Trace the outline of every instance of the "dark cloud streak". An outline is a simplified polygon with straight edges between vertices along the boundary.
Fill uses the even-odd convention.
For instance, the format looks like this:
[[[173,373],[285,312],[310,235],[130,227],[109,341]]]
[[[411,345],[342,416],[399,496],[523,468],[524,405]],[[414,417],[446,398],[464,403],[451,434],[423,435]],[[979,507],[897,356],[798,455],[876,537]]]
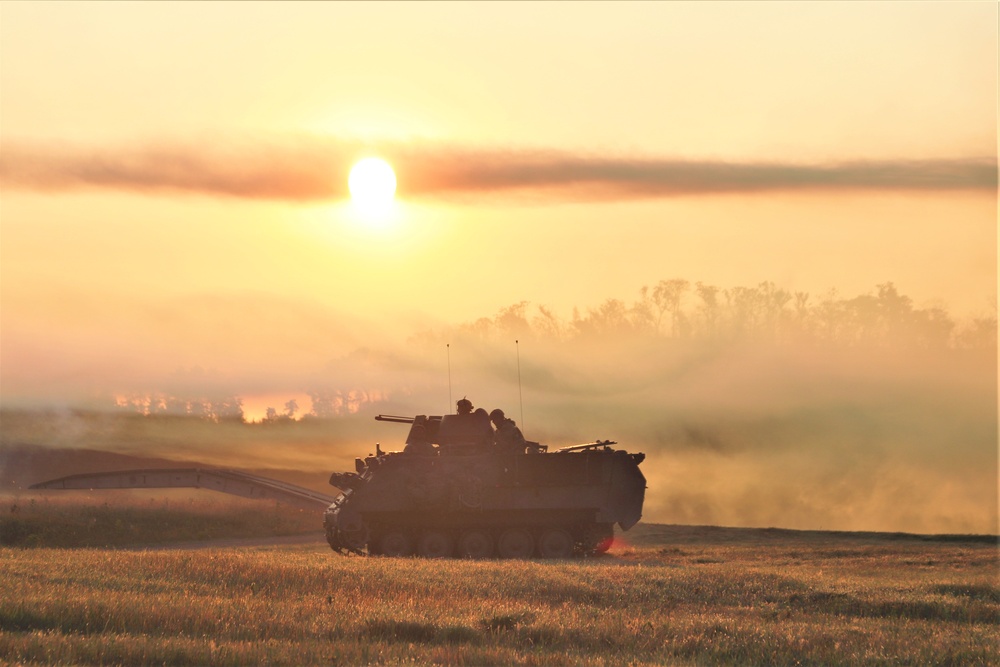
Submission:
[[[237,150],[190,146],[152,147],[131,151],[110,152],[16,146],[5,146],[0,163],[0,178],[5,184],[40,190],[72,190],[98,188],[143,192],[170,191],[253,199],[316,200],[346,196],[347,167],[343,152],[323,152],[290,143],[285,146],[259,146],[252,149]]]
[[[709,193],[809,190],[891,189],[922,190],[995,189],[997,185],[996,161],[970,159],[966,160],[878,161],[836,163],[824,165],[649,159],[590,157],[556,153],[455,153],[446,160],[439,159],[418,173],[413,187],[415,194],[455,191],[484,193],[525,188],[557,191],[591,189],[593,198],[623,199]]]
[[[853,161],[818,164],[719,161],[593,156],[551,151],[471,149],[432,144],[395,144],[372,147],[323,139],[298,139],[242,146],[233,144],[156,146],[122,151],[103,151],[45,147],[6,141],[0,163],[0,177],[6,187],[53,191],[99,188],[140,192],[166,191],[252,199],[319,201],[346,198],[347,169],[360,156],[376,152],[392,160],[398,173],[401,198],[465,199],[493,195],[523,193],[553,201],[588,200],[618,200],[718,193],[748,193],[782,191],[911,190],[996,190],[997,164],[995,159]]]

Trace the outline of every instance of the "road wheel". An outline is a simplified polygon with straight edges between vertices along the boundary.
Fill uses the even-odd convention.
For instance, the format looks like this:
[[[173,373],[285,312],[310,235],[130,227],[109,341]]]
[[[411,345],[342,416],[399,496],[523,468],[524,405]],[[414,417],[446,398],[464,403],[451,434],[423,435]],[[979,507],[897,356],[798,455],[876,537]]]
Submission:
[[[493,553],[493,540],[489,533],[484,530],[475,529],[464,532],[459,540],[458,548],[459,556],[464,558],[481,559],[489,558]]]
[[[342,545],[347,549],[355,553],[359,553],[368,546],[369,533],[368,529],[364,527],[360,529],[348,531],[339,531],[339,537]]]
[[[381,536],[378,547],[379,552],[383,555],[392,557],[409,556],[412,552],[412,546],[409,538],[403,531],[391,530]]]
[[[436,530],[431,530],[423,533],[419,539],[418,544],[418,554],[423,557],[428,558],[442,558],[451,557],[453,549],[453,543],[451,538],[447,533]]]
[[[541,535],[538,545],[539,555],[543,558],[563,559],[571,557],[574,549],[574,541],[570,533],[560,528],[546,529]]]
[[[497,547],[499,555],[503,558],[515,558],[522,559],[531,557],[534,550],[534,541],[530,533],[523,529],[517,529],[515,528],[504,531],[499,538]]]

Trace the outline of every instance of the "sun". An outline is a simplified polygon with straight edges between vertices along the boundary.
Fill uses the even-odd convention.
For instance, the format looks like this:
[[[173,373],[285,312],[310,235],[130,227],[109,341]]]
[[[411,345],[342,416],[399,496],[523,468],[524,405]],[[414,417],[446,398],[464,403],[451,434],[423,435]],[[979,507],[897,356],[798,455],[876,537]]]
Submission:
[[[361,160],[352,168],[349,177],[348,183],[352,198],[357,207],[366,213],[377,214],[386,212],[391,206],[396,188],[396,177],[392,168],[385,160],[375,157],[370,157]]]

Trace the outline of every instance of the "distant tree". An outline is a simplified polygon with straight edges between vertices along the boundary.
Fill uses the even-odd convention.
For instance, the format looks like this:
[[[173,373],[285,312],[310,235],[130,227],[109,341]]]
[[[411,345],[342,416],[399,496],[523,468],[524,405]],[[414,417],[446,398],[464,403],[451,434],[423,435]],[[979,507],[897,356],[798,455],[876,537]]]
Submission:
[[[892,281],[877,285],[880,322],[883,333],[888,340],[898,343],[904,339],[912,317],[913,308],[911,299],[899,293]]]
[[[659,321],[660,316],[653,301],[650,290],[647,286],[643,286],[640,290],[640,299],[634,303],[629,310],[629,317],[637,333],[649,334],[654,336],[659,334]]]
[[[737,335],[751,335],[756,333],[760,316],[760,296],[756,289],[744,287],[734,287],[724,291],[729,326],[732,332]]]
[[[829,341],[834,341],[841,335],[844,327],[844,315],[845,309],[843,301],[837,297],[837,291],[832,288],[822,299],[813,311],[817,323],[818,333],[821,339]]]
[[[793,310],[794,313],[793,324],[797,334],[801,336],[805,335],[809,336],[812,332],[809,304],[810,296],[807,292],[796,292],[793,297],[794,301]]]
[[[158,415],[163,415],[167,410],[167,401],[165,395],[158,393],[154,393],[149,396],[148,403],[147,414],[151,416]]]
[[[704,333],[714,338],[718,331],[720,308],[718,299],[719,287],[708,285],[698,281],[695,286],[695,290],[701,300],[700,308],[702,317]]]
[[[143,415],[147,413],[148,399],[144,394],[134,393],[125,397],[122,403],[123,407],[128,411]]]
[[[201,399],[194,399],[189,402],[188,414],[194,417],[202,419],[212,419],[212,414],[209,402]]]
[[[220,398],[211,402],[209,406],[211,419],[217,422],[223,423],[240,422],[244,422],[244,415],[242,407],[242,399],[235,395]]]
[[[878,343],[884,337],[882,310],[878,300],[874,295],[859,295],[852,299],[840,302],[840,306],[835,313],[841,320],[838,324],[838,338],[844,342],[855,344],[863,343],[868,344]]]
[[[311,400],[312,405],[311,414],[317,418],[326,419],[336,417],[339,411],[338,398],[336,392],[328,388],[315,388],[306,392]]]
[[[957,333],[955,339],[958,346],[964,349],[988,351],[996,355],[998,342],[997,328],[998,324],[996,315],[992,315],[974,318],[970,323]]]
[[[525,314],[529,301],[522,301],[502,309],[494,318],[494,324],[497,331],[500,336],[510,338],[523,338],[530,332],[531,328],[526,318]]]
[[[659,331],[664,313],[670,313],[671,319],[670,335],[674,338],[678,336],[682,326],[684,317],[681,307],[681,301],[684,294],[688,289],[690,285],[689,281],[682,279],[672,279],[670,280],[662,280],[652,289],[652,298],[657,310],[657,317],[656,326]]]
[[[538,314],[531,320],[531,327],[537,336],[550,338],[558,340],[564,338],[566,334],[566,328],[555,314],[548,308],[544,306],[537,306]]]
[[[495,330],[495,319],[491,318],[482,317],[471,323],[462,325],[459,329],[463,334],[470,335],[477,339],[485,341],[491,339]]]
[[[629,318],[629,309],[624,302],[618,299],[607,299],[602,305],[595,309],[589,309],[585,317],[574,319],[573,326],[580,335],[588,337],[615,336],[623,336],[633,333],[634,328]]]
[[[189,408],[188,401],[172,395],[167,398],[166,405],[166,410],[168,414],[176,416],[183,416],[189,414]]]
[[[913,311],[911,318],[915,342],[918,346],[929,349],[945,349],[951,341],[955,327],[955,323],[944,309],[935,307]]]
[[[792,299],[792,294],[786,290],[776,287],[773,282],[768,281],[759,284],[757,290],[759,297],[758,301],[761,314],[761,323],[767,335],[776,338],[782,334],[787,321],[792,317],[785,307]]]
[[[269,407],[266,409],[265,416],[262,421],[267,424],[289,423],[294,421],[294,416],[298,408],[297,403],[294,398],[285,403],[285,412],[279,413],[275,407]]]

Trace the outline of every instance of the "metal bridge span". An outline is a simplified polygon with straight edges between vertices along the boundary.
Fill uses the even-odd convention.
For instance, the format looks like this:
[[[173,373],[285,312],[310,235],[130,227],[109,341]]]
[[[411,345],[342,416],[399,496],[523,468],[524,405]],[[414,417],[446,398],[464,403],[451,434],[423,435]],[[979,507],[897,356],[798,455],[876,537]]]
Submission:
[[[30,489],[70,489],[81,490],[147,488],[194,488],[211,490],[249,498],[273,500],[307,510],[322,512],[334,501],[335,497],[291,484],[230,469],[198,468],[180,468],[176,469],[137,469],[125,471],[82,474],[72,475],[31,485]]]

